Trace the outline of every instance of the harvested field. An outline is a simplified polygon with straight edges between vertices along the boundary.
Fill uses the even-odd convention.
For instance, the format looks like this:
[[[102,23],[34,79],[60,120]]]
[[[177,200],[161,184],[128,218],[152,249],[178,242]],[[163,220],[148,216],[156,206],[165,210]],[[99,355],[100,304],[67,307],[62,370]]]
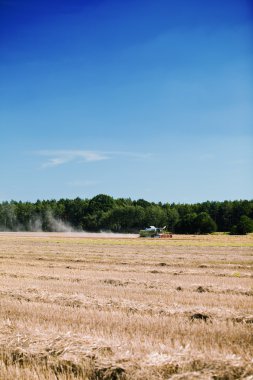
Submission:
[[[42,380],[61,379],[111,380],[124,379],[215,379],[219,380],[242,379],[253,379],[253,322],[252,299],[253,291],[252,260],[253,235],[243,236],[214,235],[210,236],[174,236],[169,240],[131,238],[124,239],[113,236],[109,238],[86,237],[76,234],[25,234],[0,233],[0,293],[1,297],[0,340],[0,379]]]

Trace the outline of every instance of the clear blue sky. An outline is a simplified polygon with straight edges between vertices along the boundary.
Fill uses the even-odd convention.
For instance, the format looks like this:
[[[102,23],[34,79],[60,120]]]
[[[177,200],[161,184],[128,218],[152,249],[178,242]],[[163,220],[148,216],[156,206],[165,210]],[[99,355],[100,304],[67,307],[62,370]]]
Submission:
[[[143,198],[151,201],[174,202],[198,202],[206,200],[253,199],[253,148],[252,113],[253,87],[252,8],[251,1],[241,0],[103,0],[49,0],[0,0],[0,175],[0,200],[29,200],[58,198],[91,197],[101,192],[117,197]]]

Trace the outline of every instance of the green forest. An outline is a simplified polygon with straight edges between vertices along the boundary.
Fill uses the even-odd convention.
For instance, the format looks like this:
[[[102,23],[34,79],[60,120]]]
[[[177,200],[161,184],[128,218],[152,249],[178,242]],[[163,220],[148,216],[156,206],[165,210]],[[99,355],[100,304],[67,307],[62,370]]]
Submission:
[[[5,231],[99,231],[128,232],[137,232],[141,229],[151,225],[159,227],[167,226],[167,230],[173,233],[196,234],[205,234],[217,231],[233,234],[244,234],[253,232],[253,200],[222,201],[224,202],[210,201],[194,204],[156,203],[147,201],[143,199],[135,200],[128,198],[121,198],[115,199],[108,195],[100,194],[90,199],[82,199],[38,200],[34,202],[19,202],[13,201],[0,203],[0,230]]]

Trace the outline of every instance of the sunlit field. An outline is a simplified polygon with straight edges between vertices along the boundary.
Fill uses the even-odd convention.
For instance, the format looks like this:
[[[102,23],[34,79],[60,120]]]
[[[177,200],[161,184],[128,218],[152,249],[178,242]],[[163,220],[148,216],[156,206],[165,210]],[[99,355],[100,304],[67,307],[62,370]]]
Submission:
[[[113,380],[122,379],[209,379],[224,380],[253,378],[253,301],[253,284],[252,267],[253,236],[231,236],[225,235],[193,236],[179,235],[169,239],[114,238],[81,237],[77,234],[23,234],[1,233],[0,238],[0,292],[1,296],[0,343],[0,379],[44,380],[59,379]]]

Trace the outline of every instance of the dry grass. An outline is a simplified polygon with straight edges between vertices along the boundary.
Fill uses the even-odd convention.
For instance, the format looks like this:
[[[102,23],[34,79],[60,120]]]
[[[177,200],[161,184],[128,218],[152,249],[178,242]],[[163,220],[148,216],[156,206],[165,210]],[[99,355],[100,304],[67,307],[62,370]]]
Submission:
[[[243,378],[253,379],[253,365],[252,266],[252,236],[240,237],[220,235],[198,237],[188,236],[179,236],[166,240],[72,238],[59,234],[41,236],[0,234],[0,293],[1,297],[0,344],[0,379],[8,380],[17,379],[27,380],[78,379],[105,380],[128,379],[206,379],[226,380]],[[191,319],[192,314],[204,314],[208,319]]]

